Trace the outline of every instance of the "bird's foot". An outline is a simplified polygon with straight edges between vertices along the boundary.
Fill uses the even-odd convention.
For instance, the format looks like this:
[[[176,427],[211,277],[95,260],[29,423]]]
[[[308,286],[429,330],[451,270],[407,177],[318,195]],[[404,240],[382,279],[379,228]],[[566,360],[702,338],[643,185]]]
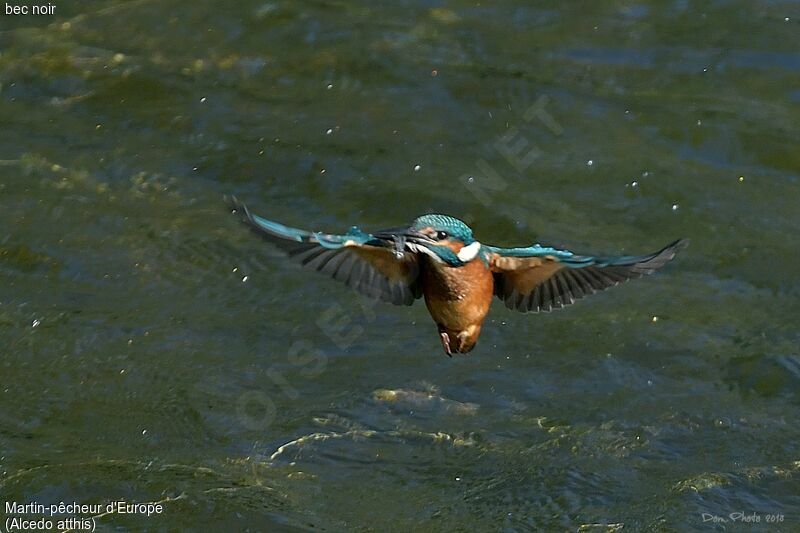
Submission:
[[[474,345],[470,336],[468,332],[462,331],[457,335],[458,343],[458,351],[461,353],[466,353],[470,351]]]
[[[446,354],[448,357],[452,357],[452,353],[450,345],[450,338],[447,332],[440,331],[440,337],[441,341]]]

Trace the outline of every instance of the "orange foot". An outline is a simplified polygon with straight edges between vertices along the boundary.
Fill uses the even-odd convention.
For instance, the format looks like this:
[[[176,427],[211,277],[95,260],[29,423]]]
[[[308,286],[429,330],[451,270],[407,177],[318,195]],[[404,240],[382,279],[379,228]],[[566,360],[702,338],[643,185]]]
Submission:
[[[440,331],[440,338],[445,352],[448,357],[452,357],[452,353],[450,345],[450,339],[449,334],[443,331]]]
[[[457,335],[458,341],[458,352],[462,353],[466,353],[472,350],[475,344],[474,339],[470,335],[468,331],[462,331]]]

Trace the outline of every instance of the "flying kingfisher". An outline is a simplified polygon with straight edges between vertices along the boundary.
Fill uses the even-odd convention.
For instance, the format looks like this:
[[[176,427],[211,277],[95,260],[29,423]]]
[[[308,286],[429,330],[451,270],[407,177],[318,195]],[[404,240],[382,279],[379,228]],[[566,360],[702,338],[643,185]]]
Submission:
[[[470,227],[461,220],[441,214],[429,214],[418,217],[410,226],[394,228],[367,233],[354,226],[346,234],[329,234],[292,228],[253,214],[234,197],[228,200],[233,212],[240,212],[243,221],[256,232],[281,248],[302,265],[328,275],[365,295],[397,305],[409,305],[422,296],[437,327],[445,354],[466,353],[474,348],[494,296],[500,298],[508,308],[522,312],[547,312],[569,305],[586,296],[628,280],[651,274],[675,257],[676,253],[688,244],[686,239],[677,240],[655,253],[637,256],[595,257],[535,244],[526,247],[504,248],[483,244],[476,240]]]

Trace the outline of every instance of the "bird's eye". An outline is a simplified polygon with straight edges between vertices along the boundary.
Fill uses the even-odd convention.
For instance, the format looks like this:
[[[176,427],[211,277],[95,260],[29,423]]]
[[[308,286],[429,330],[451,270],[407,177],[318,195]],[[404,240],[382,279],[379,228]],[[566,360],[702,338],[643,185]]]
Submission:
[[[448,238],[448,233],[443,231],[438,231],[437,230],[436,235],[437,240],[444,240]]]

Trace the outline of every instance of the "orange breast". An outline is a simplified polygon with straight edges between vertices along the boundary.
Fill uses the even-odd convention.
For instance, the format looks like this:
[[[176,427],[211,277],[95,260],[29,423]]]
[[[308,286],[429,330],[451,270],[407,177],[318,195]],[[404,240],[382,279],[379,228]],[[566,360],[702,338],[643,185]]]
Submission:
[[[479,328],[488,312],[494,292],[493,275],[487,266],[481,260],[477,259],[461,267],[454,267],[428,260],[421,272],[423,290],[426,304],[432,317],[436,323],[450,330],[457,332],[473,328]]]

